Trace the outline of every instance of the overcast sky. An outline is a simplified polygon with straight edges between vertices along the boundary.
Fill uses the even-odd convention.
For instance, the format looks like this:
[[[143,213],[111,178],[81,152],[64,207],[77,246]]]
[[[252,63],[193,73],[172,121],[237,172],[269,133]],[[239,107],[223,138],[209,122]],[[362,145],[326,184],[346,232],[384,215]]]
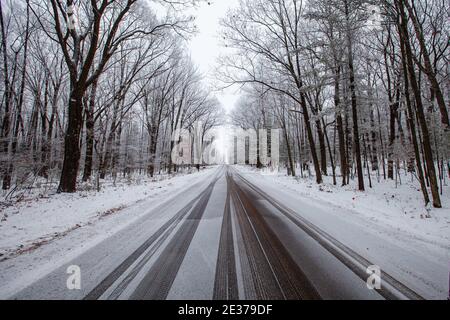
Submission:
[[[201,71],[205,76],[206,80],[213,79],[214,75],[213,73],[216,65],[216,61],[221,51],[220,36],[220,27],[219,23],[220,19],[224,17],[228,9],[238,4],[238,0],[217,0],[210,1],[210,5],[203,3],[194,11],[196,18],[196,24],[199,32],[190,42],[190,49],[192,58]],[[227,111],[231,110],[238,96],[236,89],[232,88],[220,92],[216,92],[216,95]]]

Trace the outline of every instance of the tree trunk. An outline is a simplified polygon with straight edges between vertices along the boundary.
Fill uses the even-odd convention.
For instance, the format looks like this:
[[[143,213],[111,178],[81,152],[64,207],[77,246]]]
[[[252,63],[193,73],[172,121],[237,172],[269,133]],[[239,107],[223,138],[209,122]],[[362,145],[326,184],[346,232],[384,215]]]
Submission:
[[[403,1],[407,9],[413,25],[416,37],[418,41],[420,47],[420,51],[423,57],[424,61],[424,70],[429,80],[441,114],[441,121],[447,131],[450,129],[449,117],[442,91],[438,82],[431,63],[430,58],[423,34],[423,31],[411,6],[407,1]]]
[[[333,154],[331,147],[331,146],[328,135],[327,134],[325,123],[326,122],[322,119],[324,130],[324,134],[327,145],[329,152],[330,161],[332,170],[333,185],[336,185],[337,183],[336,181],[335,166]]]
[[[285,125],[283,129],[285,141],[287,146],[288,158],[290,170],[291,175],[295,177],[295,168],[292,155],[291,147],[289,141],[289,139],[286,126]]]
[[[358,190],[364,191],[364,182],[362,165],[361,160],[361,154],[359,138],[359,131],[357,107],[356,94],[356,90],[354,70],[353,57],[352,41],[351,37],[350,30],[347,30],[347,43],[348,57],[349,79],[350,82],[349,85],[351,96],[351,102],[352,110],[354,143],[355,157],[358,180]],[[347,21],[347,26],[349,29],[349,13],[348,4],[345,0],[345,13]]]
[[[415,157],[418,176],[422,192],[424,199],[425,207],[430,202],[426,184],[422,167],[420,153],[416,133],[414,118],[411,103],[409,89],[408,73],[405,62],[403,62],[402,65],[404,77],[404,88],[407,110],[407,116],[408,126],[410,130],[411,138],[413,145],[414,153]],[[401,49],[402,55],[404,58],[404,47],[401,43],[402,48]]]
[[[375,123],[374,112],[372,108],[371,107],[370,114],[371,134],[371,167],[372,171],[377,171],[378,169],[378,152],[376,142],[377,144],[377,136],[375,128]]]
[[[348,182],[346,178],[348,170],[347,158],[345,146],[345,138],[343,121],[341,113],[340,94],[340,67],[338,67],[335,74],[335,80],[334,101],[335,107],[336,123],[338,135],[339,150],[342,180],[342,186],[346,185]]]
[[[80,154],[80,135],[83,121],[82,112],[82,98],[83,90],[75,85],[72,89],[69,99],[68,118],[68,122],[64,142],[65,140],[63,166],[59,185],[58,192],[65,192],[72,193],[76,191],[76,184],[79,166]]]
[[[8,159],[9,145],[10,123],[11,111],[13,99],[12,98],[12,93],[10,81],[9,76],[9,67],[8,63],[6,35],[4,22],[3,15],[2,4],[0,1],[0,14],[1,36],[1,43],[3,58],[3,65],[4,95],[4,112],[1,130],[0,135],[0,156]],[[11,174],[9,173],[9,169],[8,160],[0,162],[0,169],[3,177],[2,189],[6,190],[10,188],[11,180]]]
[[[323,175],[327,175],[327,168],[326,147],[325,143],[324,130],[326,129],[322,129],[322,127],[320,119],[316,119],[316,125],[318,136],[320,152],[320,158],[321,170]]]
[[[95,120],[94,116],[96,95],[98,79],[92,85],[91,93],[90,94],[88,107],[85,113],[86,137],[86,149],[84,166],[83,177],[82,181],[87,181],[91,178],[92,174],[93,162],[94,140],[94,134]]]
[[[313,160],[314,167],[316,174],[316,181],[318,184],[322,183],[322,176],[319,161],[317,155],[314,139],[310,122],[309,115],[306,104],[306,100],[304,94],[305,93],[300,93],[301,97],[301,106],[303,114],[304,121],[305,127],[307,134],[307,138],[309,143],[311,155]]]
[[[441,208],[441,204],[436,176],[433,157],[429,135],[428,126],[426,122],[420,90],[417,83],[413,62],[412,51],[409,41],[409,37],[406,13],[405,13],[402,1],[397,1],[397,5],[401,16],[400,31],[400,37],[403,43],[404,51],[403,57],[407,66],[410,83],[415,99],[416,112],[422,132],[423,146],[424,154],[428,176],[430,182],[430,186],[433,199],[433,206],[437,208]]]

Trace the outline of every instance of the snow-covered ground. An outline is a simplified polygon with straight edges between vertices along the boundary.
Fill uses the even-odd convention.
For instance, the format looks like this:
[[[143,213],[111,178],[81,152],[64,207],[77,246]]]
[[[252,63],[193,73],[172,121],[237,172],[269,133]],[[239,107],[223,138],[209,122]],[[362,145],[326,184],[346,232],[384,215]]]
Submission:
[[[304,179],[287,176],[285,172],[273,173],[268,174],[246,166],[239,166],[238,170],[246,178],[317,226],[381,267],[385,271],[396,277],[427,298],[444,298],[448,297],[450,261],[450,186],[444,186],[442,199],[443,208],[426,210],[423,205],[422,196],[417,182],[413,183],[405,177],[401,185],[395,186],[395,182],[389,181],[373,182],[373,188],[366,187],[366,192],[358,192],[353,184],[343,187],[331,184],[331,177],[325,177],[325,183],[317,185],[313,179]],[[425,219],[428,212],[431,217]]]
[[[142,216],[168,200],[173,199],[190,187],[201,183],[215,171],[213,167],[209,167],[197,172],[176,175],[170,178],[165,176],[139,181],[133,183],[119,182],[116,186],[105,184],[100,192],[92,191],[79,191],[74,194],[54,194],[44,197],[38,192],[31,193],[25,198],[18,202],[3,202],[0,215],[0,297],[6,297],[16,292],[48,272],[99,243],[136,221]],[[193,189],[193,194],[198,190]]]

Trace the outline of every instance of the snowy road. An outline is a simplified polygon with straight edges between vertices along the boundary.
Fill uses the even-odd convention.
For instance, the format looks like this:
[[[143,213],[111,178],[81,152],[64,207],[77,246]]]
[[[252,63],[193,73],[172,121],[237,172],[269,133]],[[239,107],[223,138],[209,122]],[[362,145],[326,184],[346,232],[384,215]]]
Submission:
[[[250,182],[233,167],[222,166],[185,190],[143,216],[140,220],[85,252],[70,262],[58,268],[18,293],[13,298],[30,299],[40,298],[57,299],[389,299],[421,299],[419,295],[386,273],[382,274],[382,290],[369,290],[366,285],[367,274],[366,269],[372,263],[296,213],[303,208],[289,208]],[[81,275],[81,290],[67,290],[66,282],[69,275],[65,272],[70,265],[80,266]]]

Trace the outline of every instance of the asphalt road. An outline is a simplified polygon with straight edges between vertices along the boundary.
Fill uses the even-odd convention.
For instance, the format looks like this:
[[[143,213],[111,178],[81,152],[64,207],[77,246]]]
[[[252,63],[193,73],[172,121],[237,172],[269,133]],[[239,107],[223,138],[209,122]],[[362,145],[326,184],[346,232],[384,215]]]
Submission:
[[[167,201],[186,202],[176,207],[158,207],[163,219],[152,220],[156,212],[151,212],[136,225],[122,231],[120,236],[105,241],[71,262],[78,265],[90,275],[83,283],[83,288],[76,292],[65,289],[66,265],[58,268],[19,293],[15,298],[86,299],[222,299],[393,299],[421,299],[421,297],[388,274],[383,274],[382,288],[378,290],[369,290],[366,285],[367,274],[365,269],[372,264],[364,258],[304,219],[290,208],[285,206],[248,181],[230,166],[221,166],[203,185],[200,192],[190,197],[172,198]],[[126,246],[120,245],[125,239],[130,243]]]

